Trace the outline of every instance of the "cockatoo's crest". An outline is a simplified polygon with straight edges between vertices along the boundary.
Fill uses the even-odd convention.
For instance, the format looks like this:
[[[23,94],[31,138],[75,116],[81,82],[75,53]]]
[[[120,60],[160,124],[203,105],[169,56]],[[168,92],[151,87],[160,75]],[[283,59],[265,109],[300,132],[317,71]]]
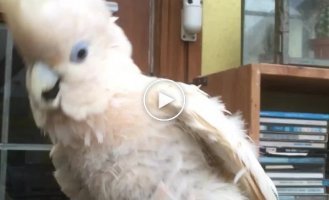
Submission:
[[[112,41],[116,41],[120,37],[124,37],[121,41],[125,39],[125,36],[117,31],[118,27],[114,24],[117,18],[112,16],[103,1],[85,0],[30,0],[26,1],[22,0],[0,0],[0,10],[4,11],[5,20],[13,35],[14,40],[26,61],[31,63],[41,59],[51,65],[56,65],[60,62],[67,59],[71,49],[66,47],[72,47],[77,40],[92,40],[104,44],[111,44]],[[131,54],[130,44],[125,42],[127,54]],[[100,32],[109,34],[99,34]]]
[[[6,23],[11,31],[16,44],[28,68],[27,73],[27,88],[29,93],[30,101],[35,120],[40,128],[44,125],[48,110],[60,108],[69,116],[80,120],[93,113],[99,112],[107,106],[110,96],[116,92],[104,94],[110,88],[120,90],[119,85],[124,86],[125,79],[117,74],[125,74],[125,76],[140,74],[140,70],[131,60],[132,50],[131,45],[124,32],[116,23],[117,17],[113,17],[105,4],[105,1],[97,0],[0,0],[0,9],[3,13]],[[56,81],[59,91],[52,101],[43,99],[42,94],[56,86]],[[76,60],[78,53],[82,49],[86,58],[81,62]],[[78,100],[73,96],[83,93],[88,87],[90,92]],[[42,78],[51,75],[55,76],[53,81]],[[94,98],[97,96],[103,96],[103,98]],[[74,91],[69,90],[72,86]]]

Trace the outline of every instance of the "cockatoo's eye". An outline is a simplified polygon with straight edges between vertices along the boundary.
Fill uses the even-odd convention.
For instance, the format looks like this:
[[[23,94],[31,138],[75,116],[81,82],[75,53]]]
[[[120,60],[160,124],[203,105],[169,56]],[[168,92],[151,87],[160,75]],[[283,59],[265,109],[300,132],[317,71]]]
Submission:
[[[71,51],[70,60],[70,61],[75,63],[79,63],[84,61],[88,55],[88,43],[86,42],[77,42],[73,47]]]

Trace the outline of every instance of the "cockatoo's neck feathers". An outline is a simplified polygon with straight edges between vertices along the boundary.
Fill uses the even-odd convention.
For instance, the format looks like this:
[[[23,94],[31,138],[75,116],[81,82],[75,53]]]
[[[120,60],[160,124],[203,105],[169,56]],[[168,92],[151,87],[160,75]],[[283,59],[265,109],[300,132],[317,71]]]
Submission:
[[[115,16],[111,17],[111,22],[113,22],[113,23],[117,21],[119,18],[120,17],[113,17]]]

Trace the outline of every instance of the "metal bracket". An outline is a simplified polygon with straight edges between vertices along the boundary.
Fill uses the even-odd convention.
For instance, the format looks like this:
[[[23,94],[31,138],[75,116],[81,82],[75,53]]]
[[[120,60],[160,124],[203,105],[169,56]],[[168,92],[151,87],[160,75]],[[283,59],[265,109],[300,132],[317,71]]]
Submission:
[[[200,86],[207,86],[208,84],[208,78],[206,77],[198,77],[193,80],[193,84],[198,86],[202,85]]]
[[[197,41],[197,33],[199,33],[202,29],[202,1],[200,0],[182,0],[183,2],[183,6],[181,12],[181,39],[184,41],[193,42]]]
[[[187,32],[183,27],[182,25],[181,27],[181,39],[184,41],[194,42],[197,41],[197,34],[192,34]]]

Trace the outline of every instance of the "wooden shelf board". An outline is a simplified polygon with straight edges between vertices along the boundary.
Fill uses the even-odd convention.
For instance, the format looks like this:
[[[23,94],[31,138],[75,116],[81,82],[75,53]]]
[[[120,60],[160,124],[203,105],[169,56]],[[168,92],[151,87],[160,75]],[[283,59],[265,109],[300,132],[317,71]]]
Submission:
[[[315,94],[329,95],[329,69],[321,68],[301,67],[291,66],[287,66],[271,64],[259,64],[250,66],[258,69],[261,77],[262,90],[268,90],[288,92],[294,93]]]
[[[285,65],[271,64],[257,64],[255,65],[250,65],[253,67],[257,67],[262,75],[269,75],[287,77],[299,77],[303,79],[316,79],[325,80],[329,81],[329,67],[327,68],[318,68],[314,67],[296,66]]]
[[[241,111],[246,124],[249,136],[256,142],[259,140],[259,111],[262,109],[292,111],[298,111],[324,113],[329,112],[329,68],[302,67],[273,64],[253,64],[227,70],[222,72],[216,73],[201,77],[195,80],[195,85],[203,85],[202,89],[214,96],[220,95],[228,110],[232,112]]]
[[[262,76],[261,85],[262,83],[262,90],[268,90],[279,91],[295,93],[316,94],[318,94],[329,95],[329,81],[317,79],[307,79],[292,77],[288,79],[286,78],[275,76]]]

